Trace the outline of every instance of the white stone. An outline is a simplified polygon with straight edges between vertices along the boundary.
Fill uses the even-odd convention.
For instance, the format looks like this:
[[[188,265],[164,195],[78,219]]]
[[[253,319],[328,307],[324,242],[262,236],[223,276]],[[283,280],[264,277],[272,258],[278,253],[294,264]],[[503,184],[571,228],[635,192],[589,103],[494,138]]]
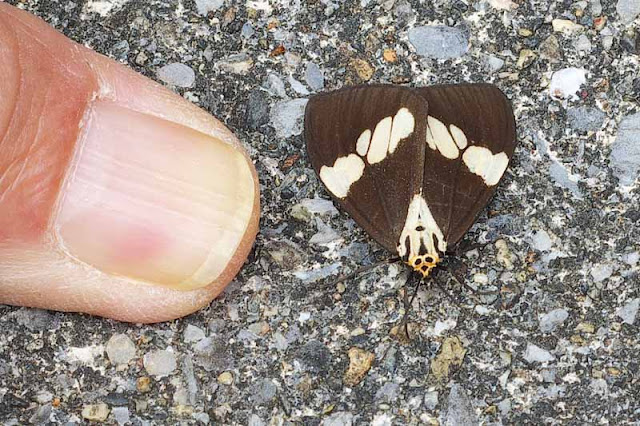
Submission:
[[[184,331],[183,338],[185,342],[189,343],[194,342],[198,342],[206,337],[205,331],[198,327],[191,324],[188,324]]]
[[[277,138],[286,138],[302,134],[304,113],[308,99],[294,99],[292,100],[287,100],[275,103],[270,110],[271,125],[275,129]]]
[[[166,350],[156,350],[145,354],[143,360],[145,369],[150,375],[158,377],[168,376],[174,372],[177,366],[176,357],[173,352]]]
[[[106,347],[107,356],[112,364],[121,365],[126,365],[129,361],[135,357],[136,351],[136,347],[133,341],[127,336],[123,334],[115,334],[108,340]]]
[[[590,273],[593,278],[594,282],[601,282],[608,278],[612,275],[614,270],[612,265],[608,264],[597,264],[592,266]]]
[[[572,21],[564,19],[554,19],[552,22],[553,32],[561,32],[567,35],[570,35],[581,31],[585,28],[581,25],[577,24]]]
[[[518,6],[519,5],[511,0],[489,0],[489,4],[494,8],[498,10],[515,10]]]
[[[580,98],[575,94],[580,91],[581,86],[586,83],[586,72],[584,69],[574,68],[565,68],[553,73],[549,89],[551,97],[558,99],[569,99],[576,100]]]
[[[130,422],[130,416],[129,409],[126,407],[114,407],[111,412],[115,420],[118,424],[119,425],[124,425]]]
[[[544,363],[545,362],[550,362],[555,360],[555,358],[550,352],[531,343],[528,343],[525,352],[523,356],[526,361],[531,363],[536,362]]]
[[[568,318],[569,314],[567,310],[563,309],[555,309],[539,317],[539,327],[542,332],[546,333],[551,332],[560,325]]]
[[[618,0],[616,6],[616,10],[620,18],[623,23],[631,23],[640,13],[640,1],[636,0]]]
[[[210,12],[214,12],[220,8],[224,5],[224,0],[195,0],[197,10],[200,15],[205,16]]]
[[[98,422],[102,422],[106,420],[108,416],[110,411],[108,406],[104,403],[99,403],[97,404],[85,405],[82,410],[82,417],[87,420],[90,420]]]
[[[550,250],[553,244],[551,239],[548,233],[544,230],[537,230],[532,234],[531,238],[531,242],[534,249],[540,251],[546,251]]]
[[[171,63],[160,68],[157,73],[158,78],[165,83],[170,85],[185,88],[189,88],[193,86],[195,82],[195,73],[192,68],[187,65],[180,63]]]
[[[617,310],[616,315],[622,319],[625,324],[633,325],[635,321],[638,311],[640,307],[640,298],[635,298],[628,302]]]

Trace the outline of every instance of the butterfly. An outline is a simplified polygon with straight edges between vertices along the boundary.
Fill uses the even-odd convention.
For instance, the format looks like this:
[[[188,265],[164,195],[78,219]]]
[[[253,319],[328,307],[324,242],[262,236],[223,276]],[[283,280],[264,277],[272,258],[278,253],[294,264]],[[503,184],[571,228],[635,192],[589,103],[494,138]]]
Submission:
[[[489,202],[506,170],[516,148],[516,127],[512,108],[508,99],[496,86],[488,84],[453,84],[414,88],[391,85],[366,85],[350,87],[314,96],[308,102],[305,110],[304,129],[308,155],[312,166],[332,198],[377,242],[388,251],[395,254],[422,277],[427,278],[448,252],[455,248]]]

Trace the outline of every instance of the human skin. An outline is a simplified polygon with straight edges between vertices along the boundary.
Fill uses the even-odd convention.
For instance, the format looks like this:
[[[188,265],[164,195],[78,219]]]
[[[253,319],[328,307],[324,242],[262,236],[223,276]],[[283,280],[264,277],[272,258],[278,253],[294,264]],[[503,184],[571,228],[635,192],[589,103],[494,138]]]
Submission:
[[[259,189],[255,169],[237,138],[219,121],[167,89],[117,63],[67,39],[38,18],[0,2],[0,113],[0,303],[86,313],[132,322],[158,322],[184,316],[209,304],[235,276],[249,253],[257,232],[259,215]]]

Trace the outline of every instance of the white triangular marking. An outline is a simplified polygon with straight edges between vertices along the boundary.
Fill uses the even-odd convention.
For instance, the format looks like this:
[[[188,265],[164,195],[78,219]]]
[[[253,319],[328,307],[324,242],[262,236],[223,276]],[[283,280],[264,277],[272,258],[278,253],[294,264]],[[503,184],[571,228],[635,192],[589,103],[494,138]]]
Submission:
[[[398,253],[401,258],[408,254],[409,258],[417,256],[422,244],[426,247],[427,253],[437,258],[439,251],[443,253],[446,252],[447,245],[442,232],[439,228],[422,194],[416,194],[410,204],[402,233],[401,234],[398,246]],[[409,248],[406,247],[407,236],[409,239]],[[435,237],[438,241],[438,248],[435,244]],[[422,229],[420,232],[416,229]]]

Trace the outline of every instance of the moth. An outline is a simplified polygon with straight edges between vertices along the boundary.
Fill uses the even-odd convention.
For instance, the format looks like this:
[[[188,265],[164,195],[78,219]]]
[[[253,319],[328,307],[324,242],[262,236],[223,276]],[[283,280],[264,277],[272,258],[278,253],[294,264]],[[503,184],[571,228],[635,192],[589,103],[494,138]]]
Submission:
[[[304,131],[309,159],[320,180],[335,201],[376,241],[388,251],[395,254],[423,278],[427,278],[447,253],[454,249],[488,203],[511,160],[516,144],[516,126],[512,108],[508,99],[496,86],[488,84],[456,84],[414,88],[391,85],[356,86],[314,96],[309,101],[305,109]]]

